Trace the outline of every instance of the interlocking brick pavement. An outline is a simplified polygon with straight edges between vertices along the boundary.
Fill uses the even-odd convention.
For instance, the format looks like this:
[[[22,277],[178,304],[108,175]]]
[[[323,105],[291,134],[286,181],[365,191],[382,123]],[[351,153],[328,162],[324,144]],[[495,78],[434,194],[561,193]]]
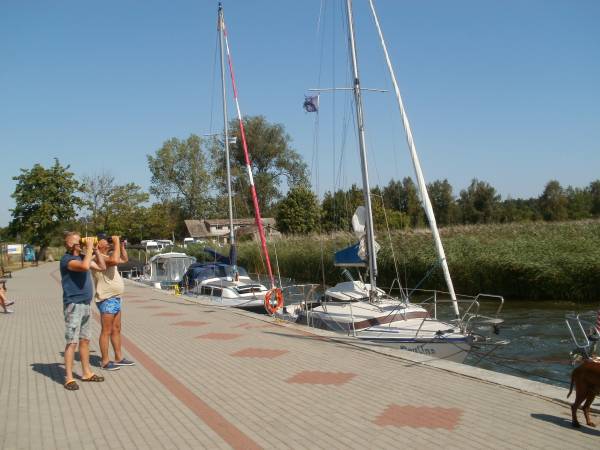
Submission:
[[[513,377],[488,375],[478,369],[420,363],[401,352],[372,351],[308,332],[304,327],[281,325],[265,316],[196,303],[127,281],[124,298],[123,339],[125,355],[138,363],[114,372],[101,372],[106,378],[105,383],[80,383],[80,391],[68,392],[63,387],[62,351],[64,347],[62,307],[57,263],[49,263],[14,273],[9,283],[9,295],[17,300],[14,315],[0,315],[0,449],[133,448],[408,448],[597,449],[600,442],[600,431],[584,426],[581,430],[571,429],[569,407],[538,394],[527,393],[501,384]],[[92,364],[99,365],[98,322],[93,321]],[[196,339],[200,333],[220,339]],[[182,314],[176,318],[165,313]],[[235,334],[235,339],[223,339]]]

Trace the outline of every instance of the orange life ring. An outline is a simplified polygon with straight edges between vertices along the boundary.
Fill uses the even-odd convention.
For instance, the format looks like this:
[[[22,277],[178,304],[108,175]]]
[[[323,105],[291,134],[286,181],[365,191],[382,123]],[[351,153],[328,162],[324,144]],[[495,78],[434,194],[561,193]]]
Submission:
[[[283,294],[281,289],[277,288],[273,288],[266,293],[264,303],[265,308],[269,315],[273,315],[278,310],[283,307]],[[273,300],[273,293],[275,296]]]

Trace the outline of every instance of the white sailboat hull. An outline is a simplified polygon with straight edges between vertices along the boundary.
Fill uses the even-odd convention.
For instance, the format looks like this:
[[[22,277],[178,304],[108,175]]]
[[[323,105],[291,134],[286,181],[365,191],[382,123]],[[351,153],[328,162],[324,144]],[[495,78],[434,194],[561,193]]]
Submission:
[[[370,287],[359,282],[343,282],[326,291],[326,300],[307,311],[305,304],[286,305],[286,312],[298,322],[313,327],[341,333],[363,343],[400,349],[442,359],[447,359],[457,362],[463,362],[471,348],[473,337],[458,330],[455,325],[432,318],[426,310],[420,306],[387,297],[374,302],[364,300],[368,295]]]
[[[213,304],[216,306],[228,307],[254,310],[264,308],[264,295],[262,299],[258,298],[233,298],[217,297],[206,295],[192,296],[186,295],[191,301],[208,302]]]
[[[267,292],[266,287],[258,283],[247,277],[240,277],[239,281],[233,281],[229,279],[220,279],[220,278],[205,280],[197,286],[190,290],[186,296],[192,300],[195,300],[212,303],[218,306],[257,310],[264,307],[264,299]]]
[[[422,341],[414,339],[375,338],[364,335],[357,335],[359,341],[373,345],[394,348],[408,351],[426,356],[453,361],[459,363],[463,363],[471,349],[471,345],[468,339],[458,339],[450,341],[447,340],[439,341],[434,340]]]

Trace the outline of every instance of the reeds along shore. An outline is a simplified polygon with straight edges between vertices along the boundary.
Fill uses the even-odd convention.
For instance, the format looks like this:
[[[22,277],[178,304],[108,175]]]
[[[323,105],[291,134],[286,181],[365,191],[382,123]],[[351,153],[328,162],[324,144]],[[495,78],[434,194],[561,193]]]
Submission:
[[[543,222],[450,227],[440,230],[456,292],[472,295],[483,293],[503,295],[505,299],[550,300],[564,300],[580,302],[600,301],[600,220],[553,223]],[[393,253],[387,233],[378,233],[377,240],[382,247],[378,256],[379,286],[390,286],[396,277],[396,268],[403,286],[413,287],[421,283],[420,288],[446,290],[441,269],[437,266],[434,246],[429,229],[420,229],[392,233]],[[348,233],[331,235],[289,236],[269,243],[273,266],[277,262],[282,276],[293,278],[297,282],[321,283],[323,279],[322,263],[326,284],[332,285],[341,279],[340,269],[333,266],[333,252],[355,241],[354,236]],[[239,248],[239,263],[252,272],[265,272],[258,244],[245,241]],[[424,275],[433,268],[430,276],[423,280]]]

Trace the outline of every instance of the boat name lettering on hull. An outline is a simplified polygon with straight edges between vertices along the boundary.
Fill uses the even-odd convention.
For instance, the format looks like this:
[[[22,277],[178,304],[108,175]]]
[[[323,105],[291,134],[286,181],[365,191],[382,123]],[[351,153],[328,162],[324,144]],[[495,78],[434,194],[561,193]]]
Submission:
[[[412,348],[402,345],[399,347],[401,350],[405,350],[417,353],[428,355],[433,355],[436,353],[435,349],[429,348],[425,348],[425,344],[422,344]]]

